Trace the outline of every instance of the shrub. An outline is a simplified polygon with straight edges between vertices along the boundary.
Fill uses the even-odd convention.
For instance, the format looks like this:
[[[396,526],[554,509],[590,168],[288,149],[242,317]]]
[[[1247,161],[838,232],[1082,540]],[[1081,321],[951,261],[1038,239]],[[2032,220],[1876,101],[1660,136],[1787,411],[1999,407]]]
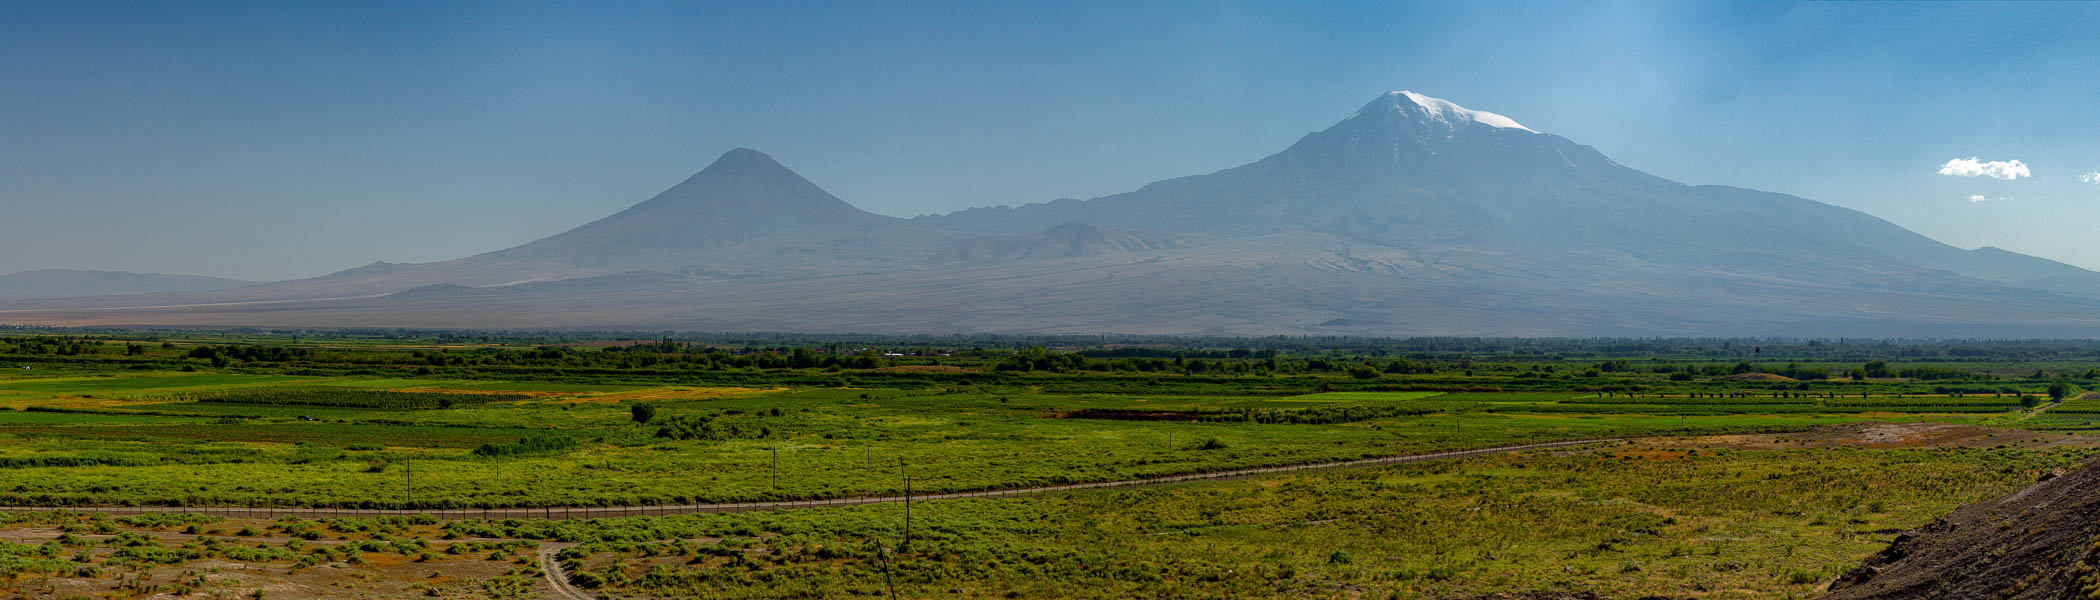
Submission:
[[[563,437],[536,437],[521,439],[518,443],[508,444],[485,443],[475,449],[473,454],[485,457],[495,457],[562,452],[575,448],[578,444],[573,438]]]

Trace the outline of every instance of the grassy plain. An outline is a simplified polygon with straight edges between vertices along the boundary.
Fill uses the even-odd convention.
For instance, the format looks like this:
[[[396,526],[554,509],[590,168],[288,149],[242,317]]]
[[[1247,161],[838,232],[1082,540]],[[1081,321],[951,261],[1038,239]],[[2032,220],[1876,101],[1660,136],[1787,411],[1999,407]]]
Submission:
[[[322,538],[385,541],[408,535],[499,543],[580,543],[562,552],[574,581],[608,597],[882,597],[894,585],[900,597],[1454,597],[1536,590],[1726,598],[1804,597],[1894,536],[1964,502],[2005,493],[2089,453],[2041,442],[1983,449],[1733,446],[1701,436],[1812,429],[1860,421],[1951,423],[2076,433],[2100,416],[2100,402],[2074,389],[2054,404],[2047,389],[2091,369],[2080,360],[1889,363],[1887,377],[1844,377],[1858,362],[1442,356],[1407,362],[1393,357],[1235,353],[1228,358],[1093,358],[1031,350],[911,349],[903,359],[867,352],[730,352],[671,346],[649,352],[466,340],[301,339],[199,335],[0,343],[0,505],[37,507],[228,506],[411,508],[590,506],[854,497],[917,493],[1033,487],[1566,440],[1650,437],[1601,447],[1137,489],[914,504],[912,542],[904,544],[901,505],[765,513],[571,521],[428,522],[376,536],[353,519],[310,525]],[[287,548],[233,556],[183,537],[123,555],[103,542],[0,545],[0,569],[14,590],[142,597],[168,592],[170,570],[252,563],[283,571],[270,585],[292,585],[325,569],[364,569],[339,551]],[[513,546],[476,546],[462,553],[503,555],[455,584],[397,581],[404,570],[363,571],[354,597],[445,593],[469,598],[546,595]],[[6,527],[85,527],[148,531],[158,526],[59,513]],[[63,587],[53,577],[111,584]],[[173,559],[133,570],[142,555]]]
[[[270,375],[127,372],[105,376],[0,378],[0,429],[0,456],[12,465],[0,502],[27,505],[154,504],[452,508],[456,507],[648,504],[884,495],[902,492],[901,461],[921,492],[943,492],[1111,480],[1572,439],[1810,427],[1867,418],[1984,421],[1998,416],[1898,404],[1857,408],[1788,404],[1605,403],[1593,393],[1339,392],[1283,396],[1204,395],[1210,384],[1162,385],[1154,393],[1053,393],[1036,386],[924,385],[906,388],[640,386]],[[398,409],[319,405],[332,387],[352,391],[387,389],[498,398],[435,408]],[[552,454],[493,457],[473,453],[478,447],[552,435],[576,440],[576,449]],[[658,437],[662,422],[708,417],[717,431],[710,440]],[[289,389],[285,405],[219,401],[226,394]],[[1157,420],[1071,417],[1088,411],[1135,411],[1174,417]],[[1237,419],[1241,412],[1310,417],[1310,422],[1255,422]],[[656,408],[656,422],[635,423],[630,410],[639,403]]]
[[[714,515],[557,523],[459,523],[458,533],[588,541],[565,552],[580,580],[615,591],[671,597],[739,598],[881,596],[885,587],[877,551],[889,550],[899,597],[1062,598],[1205,597],[1430,598],[1541,591],[1596,592],[1607,597],[1804,598],[1895,536],[1961,504],[2017,490],[2043,472],[2091,455],[2089,451],[1939,450],[1655,450],[1629,443],[1596,451],[1539,453],[1128,491],[1056,494],[1019,499],[926,503],[914,508],[913,540],[902,548],[901,509],[891,506],[764,514]],[[671,541],[688,537],[726,540],[706,545]]]

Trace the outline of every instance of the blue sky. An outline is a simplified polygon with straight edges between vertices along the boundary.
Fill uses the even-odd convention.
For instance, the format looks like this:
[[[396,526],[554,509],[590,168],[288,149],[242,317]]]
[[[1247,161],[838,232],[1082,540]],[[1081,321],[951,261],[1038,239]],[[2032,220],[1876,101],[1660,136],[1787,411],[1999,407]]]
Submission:
[[[1675,180],[1781,191],[1868,212],[1961,247],[1993,245],[2099,269],[2100,184],[2077,180],[2100,167],[2100,5],[1905,3],[1005,3],[112,3],[0,1],[0,273],[46,267],[125,269],[270,279],[310,276],[375,261],[438,261],[522,243],[613,213],[679,181],[734,146],[760,148],[856,206],[897,216],[1123,192],[1156,180],[1229,168],[1278,151],[1390,89],[1409,89],[1510,116],[1532,128],[1594,146],[1624,164]],[[2029,174],[2014,179],[1939,174],[1951,158],[1979,164],[2019,160]]]

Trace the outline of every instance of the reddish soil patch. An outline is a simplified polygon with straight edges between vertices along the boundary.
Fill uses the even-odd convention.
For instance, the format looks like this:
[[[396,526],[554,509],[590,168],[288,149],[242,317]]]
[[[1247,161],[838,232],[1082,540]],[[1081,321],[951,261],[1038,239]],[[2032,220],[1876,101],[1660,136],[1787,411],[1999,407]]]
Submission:
[[[1796,379],[1771,373],[1743,373],[1726,376],[1724,379],[1743,381],[1797,381]]]

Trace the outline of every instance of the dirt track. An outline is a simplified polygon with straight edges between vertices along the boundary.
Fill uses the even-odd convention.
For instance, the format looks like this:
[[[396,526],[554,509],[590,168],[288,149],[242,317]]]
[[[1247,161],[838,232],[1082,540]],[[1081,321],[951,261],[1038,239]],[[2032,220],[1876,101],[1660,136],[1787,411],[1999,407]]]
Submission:
[[[575,587],[570,583],[568,574],[557,557],[560,551],[576,544],[555,542],[541,542],[536,553],[538,562],[544,579],[557,595],[567,600],[595,600],[595,597]]]

